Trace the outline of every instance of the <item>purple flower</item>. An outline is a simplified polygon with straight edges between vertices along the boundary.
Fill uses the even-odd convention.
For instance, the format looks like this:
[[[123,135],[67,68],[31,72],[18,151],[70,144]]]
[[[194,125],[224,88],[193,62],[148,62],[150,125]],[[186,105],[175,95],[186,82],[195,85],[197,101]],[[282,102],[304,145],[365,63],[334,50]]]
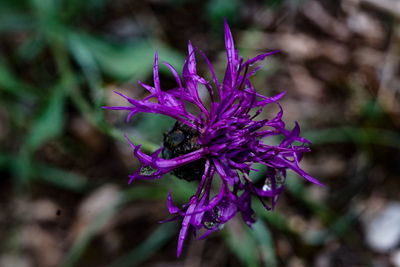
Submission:
[[[158,71],[158,57],[156,52],[154,66],[154,87],[138,82],[151,94],[142,100],[135,100],[118,93],[132,105],[127,107],[105,107],[110,109],[131,111],[127,119],[140,112],[161,114],[174,118],[177,122],[165,136],[163,146],[150,155],[145,154],[126,137],[142,165],[136,172],[131,175],[129,183],[137,179],[157,179],[170,172],[183,179],[200,181],[195,193],[186,204],[179,208],[173,205],[170,191],[167,201],[169,212],[175,216],[170,220],[183,219],[178,242],[177,254],[179,258],[187,232],[191,229],[195,235],[198,230],[203,229],[200,239],[219,229],[239,212],[247,225],[251,227],[255,220],[251,204],[252,196],[257,197],[268,211],[274,207],[283,189],[286,177],[286,170],[290,169],[315,184],[322,185],[319,181],[309,175],[300,168],[299,163],[304,152],[309,152],[309,141],[299,136],[300,130],[297,122],[292,130],[287,130],[282,119],[283,110],[278,101],[284,94],[284,92],[272,97],[268,97],[258,94],[252,86],[249,79],[260,67],[250,70],[251,65],[279,51],[274,51],[260,55],[246,61],[238,57],[230,30],[225,20],[225,42],[228,62],[223,82],[218,81],[209,61],[202,51],[194,48],[189,41],[188,50],[189,55],[185,62],[181,79],[177,71],[168,63],[163,62],[171,71],[177,82],[177,87],[169,90],[161,90]],[[208,66],[213,80],[209,81],[197,74],[195,55],[196,51],[200,53]],[[267,167],[265,179],[261,184],[250,179],[249,174],[254,163],[260,163]],[[270,104],[278,105],[279,111],[273,119],[255,120],[264,108]],[[211,100],[209,107],[201,99],[198,90],[199,85],[206,88]],[[283,138],[279,145],[272,145],[262,142],[272,136],[282,136]],[[211,196],[212,179],[220,179],[220,185],[215,196]],[[186,103],[190,103],[199,109],[199,115],[195,115],[186,108]],[[156,103],[149,99],[157,99]]]

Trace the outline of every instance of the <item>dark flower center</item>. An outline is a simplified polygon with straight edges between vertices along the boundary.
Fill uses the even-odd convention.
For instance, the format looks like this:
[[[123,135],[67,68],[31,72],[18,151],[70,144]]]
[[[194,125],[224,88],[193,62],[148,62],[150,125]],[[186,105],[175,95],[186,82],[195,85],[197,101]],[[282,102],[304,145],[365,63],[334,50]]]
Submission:
[[[164,133],[162,157],[165,159],[171,159],[180,156],[184,155],[197,150],[201,148],[200,144],[197,141],[200,134],[194,129],[180,122],[176,122],[172,128],[168,132]],[[205,166],[205,159],[201,159],[186,165],[180,167],[174,170],[172,173],[179,178],[189,181],[200,180],[203,174]]]

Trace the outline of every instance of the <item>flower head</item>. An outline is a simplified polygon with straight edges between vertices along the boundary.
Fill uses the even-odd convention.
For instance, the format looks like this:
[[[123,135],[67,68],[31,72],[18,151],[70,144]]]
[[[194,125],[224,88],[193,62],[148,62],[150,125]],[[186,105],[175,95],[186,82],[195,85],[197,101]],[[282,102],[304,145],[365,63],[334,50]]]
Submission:
[[[212,77],[210,82],[196,73],[195,50],[189,41],[188,50],[189,55],[185,62],[181,79],[177,71],[168,63],[163,62],[171,71],[177,82],[177,87],[169,90],[161,90],[158,69],[158,56],[156,52],[154,66],[154,85],[150,86],[139,82],[150,94],[142,100],[137,100],[121,95],[132,105],[127,107],[106,107],[110,109],[130,111],[127,119],[140,112],[161,114],[174,118],[177,122],[165,136],[163,146],[150,155],[144,153],[127,138],[142,166],[130,176],[130,182],[137,179],[157,179],[170,172],[181,178],[188,180],[198,180],[199,184],[196,192],[185,205],[179,208],[173,205],[170,191],[167,201],[169,212],[174,215],[172,219],[182,219],[182,225],[179,236],[177,255],[181,254],[183,243],[190,227],[196,235],[197,230],[203,229],[202,238],[219,229],[239,212],[247,225],[251,226],[255,221],[251,204],[252,196],[256,196],[268,210],[273,208],[284,187],[287,169],[291,169],[304,178],[316,184],[321,185],[318,181],[300,168],[298,164],[303,154],[311,150],[306,146],[311,142],[299,136],[300,130],[297,122],[292,130],[286,129],[282,117],[283,110],[278,101],[284,94],[284,92],[272,97],[268,97],[258,94],[248,79],[260,68],[250,69],[253,64],[279,51],[274,51],[260,55],[245,61],[238,54],[234,47],[233,39],[228,25],[225,20],[225,42],[227,57],[227,66],[223,82],[219,82],[209,61],[202,51],[198,50],[208,66]],[[251,180],[249,174],[255,162],[267,166],[265,179],[261,185]],[[256,120],[264,108],[271,104],[277,105],[279,110],[273,119]],[[198,89],[199,85],[205,87],[210,97],[209,107],[201,100]],[[262,142],[272,136],[282,136],[283,140],[276,146]],[[215,196],[211,196],[212,179],[220,179],[220,185]],[[185,103],[192,103],[200,112],[199,116],[190,113],[186,107]]]

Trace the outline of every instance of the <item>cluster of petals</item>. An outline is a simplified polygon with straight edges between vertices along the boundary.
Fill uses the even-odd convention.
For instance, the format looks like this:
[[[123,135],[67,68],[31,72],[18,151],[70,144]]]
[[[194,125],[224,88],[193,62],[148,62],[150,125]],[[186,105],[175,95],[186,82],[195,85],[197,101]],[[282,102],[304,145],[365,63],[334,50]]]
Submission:
[[[225,20],[225,42],[227,57],[227,66],[223,81],[219,82],[209,61],[202,51],[194,48],[189,41],[187,58],[184,65],[181,78],[178,73],[170,64],[163,62],[171,71],[176,80],[177,87],[169,90],[161,90],[158,71],[158,57],[156,52],[154,66],[154,87],[139,82],[150,94],[142,100],[137,100],[121,95],[132,105],[124,107],[106,107],[109,109],[130,111],[127,120],[138,112],[163,114],[196,130],[200,134],[197,141],[201,148],[195,151],[170,159],[161,158],[162,147],[150,155],[144,153],[127,138],[142,166],[130,176],[130,182],[137,179],[159,179],[165,174],[187,164],[205,159],[204,171],[195,194],[181,207],[174,206],[170,191],[167,201],[169,211],[173,216],[171,220],[182,219],[182,225],[179,236],[177,254],[181,254],[183,244],[189,229],[199,238],[203,238],[218,230],[239,212],[245,223],[250,226],[255,222],[251,201],[253,196],[258,198],[267,210],[274,208],[278,198],[283,190],[286,177],[286,171],[290,169],[311,182],[320,185],[319,181],[309,175],[300,168],[299,163],[304,153],[309,151],[309,141],[299,136],[300,130],[297,122],[292,130],[286,129],[282,118],[283,110],[278,101],[284,94],[284,92],[272,97],[268,97],[258,94],[248,79],[261,67],[250,69],[253,64],[279,51],[274,51],[257,56],[246,61],[238,57],[230,30]],[[196,52],[201,55],[209,69],[212,78],[210,82],[197,74],[195,56]],[[256,162],[268,168],[261,184],[253,182],[249,175],[251,170],[258,171],[252,167]],[[257,119],[265,107],[271,104],[277,106],[279,110],[273,119]],[[199,85],[207,89],[210,101],[208,106],[202,100],[199,94]],[[273,136],[282,136],[280,144],[272,145],[262,142]],[[187,110],[187,102],[199,109],[197,116]],[[220,181],[213,183],[213,179],[220,179]],[[196,232],[201,230],[201,236]],[[217,184],[220,188],[214,188]]]

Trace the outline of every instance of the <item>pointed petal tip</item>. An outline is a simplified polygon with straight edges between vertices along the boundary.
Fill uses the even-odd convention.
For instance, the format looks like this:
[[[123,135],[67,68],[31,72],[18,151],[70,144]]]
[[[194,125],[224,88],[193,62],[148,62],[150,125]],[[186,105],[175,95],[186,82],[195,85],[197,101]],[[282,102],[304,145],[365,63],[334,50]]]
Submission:
[[[128,182],[128,185],[130,185],[133,181],[135,177],[132,175],[127,176],[130,178]]]
[[[296,120],[295,123],[294,129],[298,130],[296,129],[298,129],[299,132],[300,130],[300,126],[298,122]]]
[[[325,187],[325,185],[320,182],[320,181],[313,177],[309,175],[305,176],[302,177],[304,178],[312,183],[322,187]]]
[[[158,50],[157,52],[156,50],[155,55],[154,65],[158,64]]]
[[[193,46],[190,40],[188,42],[188,47],[189,57],[191,55],[193,50]]]
[[[122,93],[119,92],[115,90],[113,90],[113,93],[117,94],[121,96],[123,96]]]
[[[177,251],[177,258],[179,258],[182,252],[183,244],[183,240],[182,242],[179,236]]]
[[[154,59],[154,65],[158,64],[158,52],[156,49]]]
[[[223,21],[224,19],[224,25],[229,27],[227,21],[226,17],[224,15]]]
[[[230,35],[230,36],[232,35],[231,32],[229,25],[225,17],[224,18],[224,27],[225,35]]]

